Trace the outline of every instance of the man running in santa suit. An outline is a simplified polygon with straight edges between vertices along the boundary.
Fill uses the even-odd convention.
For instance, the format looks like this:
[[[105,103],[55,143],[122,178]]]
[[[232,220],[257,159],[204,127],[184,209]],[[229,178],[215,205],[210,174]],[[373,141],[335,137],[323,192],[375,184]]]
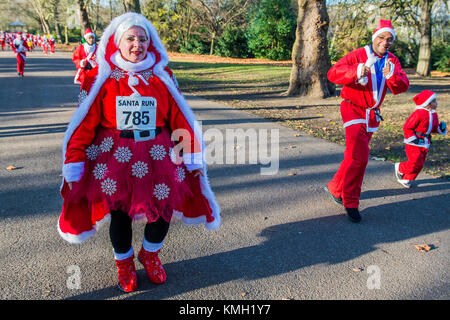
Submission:
[[[338,61],[328,72],[328,78],[331,82],[344,86],[340,93],[343,99],[340,109],[346,136],[346,147],[343,160],[333,179],[326,185],[325,190],[330,193],[334,201],[344,206],[349,219],[353,222],[361,222],[361,216],[358,209],[362,183],[369,156],[369,143],[373,133],[378,130],[379,123],[381,119],[380,108],[388,88],[394,95],[405,92],[409,87],[409,81],[401,66],[397,57],[388,51],[395,38],[395,33],[390,20],[380,20],[378,26],[372,36],[372,44],[351,52]]]
[[[21,33],[18,33],[16,38],[13,42],[13,46],[12,46],[17,59],[17,69],[18,75],[23,77],[24,75],[24,69],[26,58],[26,51],[30,51],[26,40],[24,39],[23,38]]]
[[[85,42],[76,48],[73,54],[73,58],[72,59],[76,66],[77,70],[74,80],[74,84],[82,84],[89,70],[93,69],[97,65],[95,59],[95,55],[97,47],[95,41],[95,35],[89,28],[85,30],[84,37]]]

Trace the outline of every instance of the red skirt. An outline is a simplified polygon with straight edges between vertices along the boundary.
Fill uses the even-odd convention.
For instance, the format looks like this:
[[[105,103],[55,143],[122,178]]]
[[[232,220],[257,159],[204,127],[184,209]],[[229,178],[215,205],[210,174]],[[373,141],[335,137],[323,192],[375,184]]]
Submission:
[[[173,150],[175,144],[171,139],[169,131],[165,128],[151,140],[135,142],[134,138],[120,137],[120,130],[99,127],[97,130],[95,139],[86,151],[85,170],[82,178],[78,183],[74,183],[72,190],[64,190],[64,203],[79,203],[85,200],[90,208],[101,203],[104,211],[108,213],[119,209],[128,213],[132,219],[146,218],[148,222],[156,221],[160,216],[169,223],[174,211],[183,211],[183,207],[193,198],[196,192],[201,192],[197,180],[187,170],[184,164],[177,160]],[[210,213],[210,209],[208,205],[206,209]]]

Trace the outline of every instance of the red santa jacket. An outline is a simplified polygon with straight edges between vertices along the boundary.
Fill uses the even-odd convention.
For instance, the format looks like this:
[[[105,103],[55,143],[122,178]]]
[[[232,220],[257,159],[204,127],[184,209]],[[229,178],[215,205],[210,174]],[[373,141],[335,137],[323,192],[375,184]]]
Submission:
[[[74,84],[82,84],[82,83],[86,77],[88,71],[96,67],[96,62],[94,58],[97,50],[97,46],[93,43],[94,49],[90,53],[89,45],[86,43],[79,46],[74,50],[72,60],[77,68],[77,72],[74,79]]]
[[[379,88],[377,83],[375,65],[370,66],[371,73],[368,77],[367,85],[363,85],[358,82],[358,72],[372,54],[368,45],[351,52],[338,61],[328,72],[328,79],[335,84],[339,84],[344,86],[341,92],[341,97],[349,103],[345,104],[341,108],[341,113],[345,128],[346,127],[353,124],[362,123],[366,124],[367,131],[372,132],[377,131],[380,119],[379,114],[379,108],[384,99],[388,87],[394,95],[405,92],[409,87],[409,81],[402,69],[398,58],[390,52],[387,54],[385,63],[390,63],[391,72],[387,77],[383,77]]]
[[[29,51],[29,48],[27,43],[28,42],[23,39],[20,40],[16,38],[13,42],[12,47],[13,50],[16,55],[21,55],[24,61],[26,58],[26,51]]]
[[[129,96],[137,92],[142,96],[155,98],[157,103],[156,120],[156,127],[162,127],[166,126],[170,128],[172,132],[177,129],[187,130],[191,141],[184,141],[184,143],[188,144],[192,155],[199,154],[201,149],[199,142],[195,138],[194,133],[186,119],[164,83],[158,77],[153,74],[151,69],[136,73],[138,75],[135,79],[139,78],[138,84],[132,87],[128,84],[130,75],[127,72],[115,66],[110,76],[105,82],[97,95],[86,116],[74,132],[67,146],[64,164],[69,166],[74,169],[86,159],[86,149],[92,142],[95,136],[96,129],[99,125],[108,128],[117,128],[116,121],[116,96]],[[82,86],[79,101],[82,102],[83,98],[87,95],[95,79],[97,68],[90,71]],[[82,170],[78,172],[72,171],[72,176],[81,178]],[[183,141],[183,136],[181,136],[179,141]],[[168,74],[172,74],[168,69]],[[185,165],[190,169],[188,164]]]
[[[403,127],[404,135],[405,133],[404,143],[411,145],[425,148],[429,148],[431,140],[430,137],[431,133],[437,133],[445,135],[447,130],[441,131],[439,124],[438,116],[435,110],[431,110],[424,108],[420,107],[415,110],[410,116],[405,123]],[[419,138],[423,139],[423,143],[418,144],[413,142],[415,140]]]

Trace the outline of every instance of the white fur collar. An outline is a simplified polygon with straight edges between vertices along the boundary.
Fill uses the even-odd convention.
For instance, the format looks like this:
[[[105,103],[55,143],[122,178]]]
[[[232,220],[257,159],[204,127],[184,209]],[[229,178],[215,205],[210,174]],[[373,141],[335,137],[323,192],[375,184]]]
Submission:
[[[118,67],[123,70],[131,72],[138,72],[149,69],[149,68],[153,66],[155,62],[155,57],[153,53],[149,52],[147,54],[146,58],[140,62],[136,63],[133,63],[125,60],[120,53],[120,51],[116,51],[111,57],[111,62]]]

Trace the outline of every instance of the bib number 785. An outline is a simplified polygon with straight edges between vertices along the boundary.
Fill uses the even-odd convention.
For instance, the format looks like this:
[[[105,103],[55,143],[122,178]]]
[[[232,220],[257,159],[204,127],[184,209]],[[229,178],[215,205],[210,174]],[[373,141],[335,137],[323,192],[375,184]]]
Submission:
[[[141,125],[146,125],[150,123],[149,111],[141,111],[143,112],[137,111],[125,111],[121,112],[125,115],[125,125],[129,125],[131,123],[137,126],[143,124]]]

